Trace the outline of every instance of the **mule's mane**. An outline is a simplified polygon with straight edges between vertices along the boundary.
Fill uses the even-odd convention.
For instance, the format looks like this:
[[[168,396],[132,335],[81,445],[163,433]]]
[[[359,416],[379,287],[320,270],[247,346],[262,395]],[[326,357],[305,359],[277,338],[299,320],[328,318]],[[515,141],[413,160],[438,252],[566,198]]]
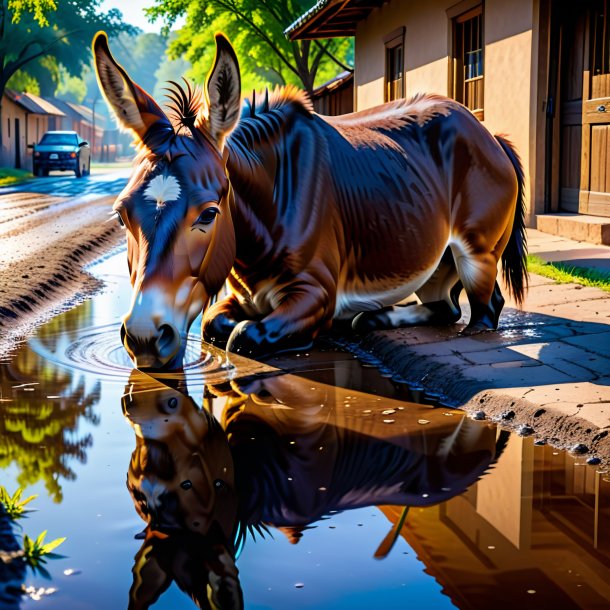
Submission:
[[[256,104],[257,94],[253,90],[252,99],[245,98],[244,103],[244,107],[242,113],[242,118],[261,116],[261,115],[274,110],[280,110],[287,107],[298,106],[307,112],[313,112],[313,106],[306,92],[293,85],[289,85],[282,87],[276,87],[270,95],[266,88],[263,100]],[[259,93],[259,99],[263,95]]]
[[[190,83],[187,79],[183,77],[185,87],[174,81],[168,81],[169,86],[164,88],[169,102],[166,104],[169,110],[169,117],[177,134],[184,127],[192,131],[194,129],[197,116],[204,104],[204,98],[202,90],[197,86]]]

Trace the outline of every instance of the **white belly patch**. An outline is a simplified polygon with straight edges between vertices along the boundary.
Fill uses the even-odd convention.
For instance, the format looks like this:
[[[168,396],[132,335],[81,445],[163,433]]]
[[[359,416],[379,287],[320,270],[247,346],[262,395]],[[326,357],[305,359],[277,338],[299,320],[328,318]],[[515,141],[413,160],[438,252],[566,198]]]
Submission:
[[[393,285],[388,281],[378,283],[369,287],[359,282],[358,286],[354,285],[347,287],[338,286],[337,298],[334,317],[338,319],[351,316],[364,311],[374,311],[401,302],[423,286],[435,271],[435,266],[428,271],[406,282]]]

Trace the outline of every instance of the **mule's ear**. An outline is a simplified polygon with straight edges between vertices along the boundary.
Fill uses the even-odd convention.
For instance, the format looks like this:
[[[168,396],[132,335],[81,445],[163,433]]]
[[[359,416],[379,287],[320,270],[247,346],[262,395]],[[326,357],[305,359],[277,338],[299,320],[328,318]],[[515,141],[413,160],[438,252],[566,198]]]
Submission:
[[[241,102],[241,80],[238,60],[231,44],[223,34],[218,33],[215,37],[216,45],[216,54],[214,64],[206,82],[206,90],[208,101],[208,129],[221,151],[223,149],[226,136],[232,131],[239,119]]]
[[[92,46],[97,77],[100,88],[122,128],[132,131],[142,142],[147,143],[147,135],[156,130],[150,130],[153,126],[162,128],[163,130],[172,129],[171,123],[165,114],[152,97],[130,79],[127,73],[113,57],[109,49],[107,35],[103,32],[98,32],[94,37]]]

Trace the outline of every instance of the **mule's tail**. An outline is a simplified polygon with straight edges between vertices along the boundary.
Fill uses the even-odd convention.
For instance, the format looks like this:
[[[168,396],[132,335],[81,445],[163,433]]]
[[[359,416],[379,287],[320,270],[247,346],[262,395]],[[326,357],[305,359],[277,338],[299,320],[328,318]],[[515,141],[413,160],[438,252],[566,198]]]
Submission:
[[[518,305],[522,305],[528,285],[527,264],[527,248],[525,228],[524,171],[519,156],[511,143],[502,136],[496,135],[497,140],[512,163],[516,174],[518,185],[517,201],[511,234],[506,247],[501,257],[503,278],[512,296]]]

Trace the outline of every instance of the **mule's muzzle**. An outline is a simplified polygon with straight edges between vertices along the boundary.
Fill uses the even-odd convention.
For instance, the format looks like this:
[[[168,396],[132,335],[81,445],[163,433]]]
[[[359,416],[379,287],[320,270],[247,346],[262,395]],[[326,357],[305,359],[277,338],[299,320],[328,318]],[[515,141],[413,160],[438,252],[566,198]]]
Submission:
[[[121,327],[121,339],[124,346],[137,368],[142,370],[149,369],[161,369],[180,368],[184,349],[179,331],[172,324],[166,323],[160,324],[151,335],[150,331],[131,326],[126,320]]]

